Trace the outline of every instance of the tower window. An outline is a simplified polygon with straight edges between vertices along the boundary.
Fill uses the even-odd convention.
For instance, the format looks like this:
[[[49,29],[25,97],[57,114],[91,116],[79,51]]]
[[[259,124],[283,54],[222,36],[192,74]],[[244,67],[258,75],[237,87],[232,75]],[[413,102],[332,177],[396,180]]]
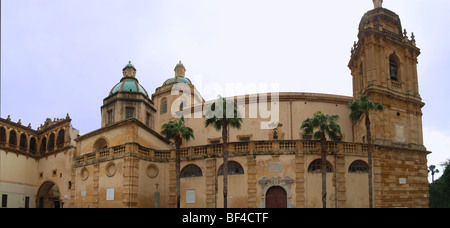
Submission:
[[[147,127],[151,127],[151,115],[148,111],[146,114],[146,125]]]
[[[393,80],[397,81],[398,79],[398,68],[396,63],[390,61],[390,78]]]
[[[108,125],[113,123],[113,117],[112,110],[108,110],[107,115],[108,116],[107,123]]]
[[[162,114],[168,113],[167,112],[167,101],[163,101],[161,105],[161,110]]]
[[[132,107],[126,107],[126,118],[130,118],[134,117],[134,108]]]
[[[389,68],[390,76],[391,80],[398,81],[399,79],[399,61],[398,57],[394,54],[392,54],[389,58]]]

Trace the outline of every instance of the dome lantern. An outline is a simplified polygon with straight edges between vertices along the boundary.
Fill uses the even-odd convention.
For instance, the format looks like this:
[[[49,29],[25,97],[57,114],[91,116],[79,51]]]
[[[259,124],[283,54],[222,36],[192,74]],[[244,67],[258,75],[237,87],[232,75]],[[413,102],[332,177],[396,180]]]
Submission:
[[[129,61],[129,62],[123,69],[123,77],[135,77],[136,75],[136,69],[131,63],[131,61]]]
[[[185,74],[186,70],[184,66],[181,62],[180,60],[179,63],[175,66],[174,70],[175,72],[175,76],[178,77],[185,77]]]

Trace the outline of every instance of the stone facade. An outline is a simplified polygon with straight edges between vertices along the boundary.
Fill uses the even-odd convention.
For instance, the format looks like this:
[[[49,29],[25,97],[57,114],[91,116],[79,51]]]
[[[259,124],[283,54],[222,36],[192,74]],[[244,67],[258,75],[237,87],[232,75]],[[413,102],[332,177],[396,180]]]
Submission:
[[[327,142],[327,206],[340,208],[369,206],[367,163],[366,129],[362,122],[351,122],[346,104],[364,92],[371,99],[384,105],[386,110],[371,118],[374,147],[373,156],[374,207],[428,207],[427,151],[423,143],[421,116],[423,104],[418,91],[417,58],[421,51],[415,46],[415,37],[408,38],[396,14],[382,7],[382,1],[374,1],[375,8],[364,15],[359,26],[358,40],[352,48],[349,66],[353,79],[353,97],[295,92],[234,96],[244,116],[242,128],[229,130],[229,161],[232,165],[228,177],[228,207],[249,208],[265,208],[275,197],[282,206],[292,208],[321,207],[321,174],[316,165],[320,158],[320,143],[303,134],[300,129],[301,122],[319,110],[326,114],[338,115],[343,135],[339,142]],[[161,126],[182,113],[185,117],[187,126],[193,128],[195,139],[181,144],[181,168],[184,175],[181,179],[181,207],[210,208],[223,207],[222,143],[221,132],[204,126],[203,112],[207,104],[186,76],[186,69],[180,61],[175,68],[175,77],[167,80],[150,96],[137,79],[137,69],[130,63],[123,68],[123,76],[103,101],[101,109],[101,128],[81,136],[72,126],[70,117],[48,120],[36,130],[0,117],[0,192],[6,201],[5,207],[62,207],[91,208],[118,207],[152,207],[171,208],[176,207],[175,149],[173,144],[160,135]],[[282,194],[272,196],[274,187]],[[269,112],[270,116],[260,114],[261,110]]]

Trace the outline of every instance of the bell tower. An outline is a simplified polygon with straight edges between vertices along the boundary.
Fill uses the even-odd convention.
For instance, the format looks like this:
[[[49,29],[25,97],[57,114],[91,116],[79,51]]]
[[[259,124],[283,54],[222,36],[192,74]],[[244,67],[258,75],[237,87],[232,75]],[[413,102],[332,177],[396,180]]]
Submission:
[[[416,43],[414,34],[409,38],[406,29],[402,28],[399,16],[395,13],[382,7],[383,0],[373,0],[374,9],[369,11],[363,16],[359,25],[358,40],[351,49],[351,57],[348,65],[353,79],[353,95],[356,99],[359,94],[367,94],[374,102],[384,104],[386,111],[371,116],[371,121],[373,121],[374,143],[389,145],[398,144],[416,145],[423,150],[422,121],[422,113],[421,109],[424,105],[419,93],[417,69],[418,57],[420,53],[420,49],[416,47]],[[354,129],[354,142],[364,142],[365,132],[363,124],[355,124]]]

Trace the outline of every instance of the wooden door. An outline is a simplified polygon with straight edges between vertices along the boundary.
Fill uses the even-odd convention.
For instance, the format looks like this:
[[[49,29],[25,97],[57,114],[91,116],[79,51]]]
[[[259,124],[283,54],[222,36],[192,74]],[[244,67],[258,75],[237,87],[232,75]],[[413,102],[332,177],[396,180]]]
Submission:
[[[282,187],[278,186],[274,186],[270,188],[269,188],[266,193],[266,208],[287,208],[287,196],[286,192]]]

